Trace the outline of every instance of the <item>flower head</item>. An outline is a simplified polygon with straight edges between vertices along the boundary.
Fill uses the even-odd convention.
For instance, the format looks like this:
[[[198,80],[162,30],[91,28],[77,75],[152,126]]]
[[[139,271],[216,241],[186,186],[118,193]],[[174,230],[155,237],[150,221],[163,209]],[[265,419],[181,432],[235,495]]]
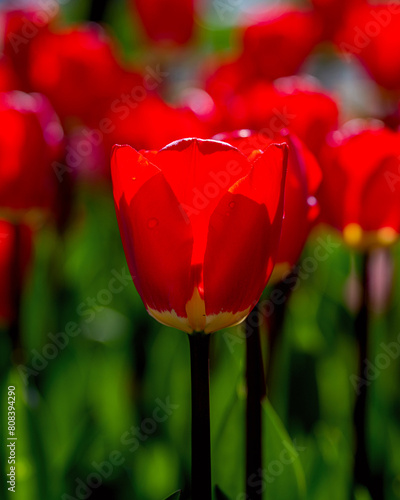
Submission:
[[[235,147],[226,143],[212,140],[184,139],[170,144],[159,151],[136,151],[129,146],[115,146],[112,158],[112,175],[117,216],[126,257],[136,287],[149,313],[161,322],[190,333],[197,331],[208,333],[239,323],[246,317],[259,298],[272,271],[279,242],[283,213],[283,198],[287,151],[287,146],[273,144],[251,161]]]

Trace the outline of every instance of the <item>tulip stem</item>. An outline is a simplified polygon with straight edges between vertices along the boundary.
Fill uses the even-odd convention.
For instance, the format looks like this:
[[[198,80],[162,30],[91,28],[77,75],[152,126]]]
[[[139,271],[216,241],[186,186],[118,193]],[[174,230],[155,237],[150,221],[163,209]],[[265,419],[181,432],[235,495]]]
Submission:
[[[210,425],[209,382],[209,348],[210,336],[203,334],[193,334],[189,336],[191,367],[191,383],[192,415],[192,471],[191,484],[192,500],[211,500],[212,496],[211,481],[211,458]]]
[[[367,434],[368,399],[367,386],[365,382],[365,376],[368,358],[369,322],[369,289],[370,285],[369,272],[370,253],[367,251],[362,254],[362,273],[361,277],[362,291],[362,298],[361,305],[355,320],[354,327],[358,353],[359,362],[358,373],[360,382],[358,387],[353,416],[353,420],[356,446],[354,461],[354,486],[361,485],[368,489],[373,500],[377,500],[383,497],[383,487],[382,478],[372,474],[368,457]]]
[[[251,500],[262,499],[262,489],[258,480],[262,470],[262,410],[261,403],[262,399],[265,395],[265,382],[260,341],[259,326],[254,326],[253,320],[256,316],[258,308],[257,306],[246,320],[245,324],[246,332],[246,376],[247,394],[246,417],[246,499]]]
[[[104,19],[106,12],[108,6],[109,0],[92,0],[90,4],[89,21],[96,22],[100,22],[104,21]]]
[[[266,358],[267,359],[266,378],[266,384],[268,396],[270,397],[271,393],[274,363],[279,342],[282,336],[284,324],[286,317],[288,302],[291,296],[292,292],[298,281],[298,272],[295,267],[285,279],[280,281],[273,286],[269,295],[271,304],[273,308],[271,314],[267,317],[268,329],[268,338]],[[274,296],[279,298],[274,300]]]
[[[10,290],[12,299],[12,318],[9,327],[9,336],[11,340],[12,348],[15,356],[18,362],[21,361],[20,357],[22,352],[21,339],[20,311],[21,307],[22,285],[22,270],[23,262],[22,254],[23,252],[22,245],[21,226],[17,221],[14,226],[14,253],[12,261],[12,278],[11,283],[12,289]]]

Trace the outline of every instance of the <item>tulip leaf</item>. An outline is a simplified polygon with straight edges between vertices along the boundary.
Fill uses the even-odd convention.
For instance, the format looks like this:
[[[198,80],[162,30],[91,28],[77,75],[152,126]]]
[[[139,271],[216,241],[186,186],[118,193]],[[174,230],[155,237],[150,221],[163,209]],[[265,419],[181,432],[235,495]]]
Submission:
[[[178,490],[166,498],[164,499],[167,500],[179,500],[181,496],[181,490]]]
[[[301,462],[301,454],[305,449],[296,439],[292,441],[269,401],[265,400],[262,405],[263,413],[263,469],[260,477],[256,479],[267,496],[273,498],[289,498],[293,500],[305,500],[305,480]],[[238,393],[228,409],[222,430],[216,443],[216,459],[214,463],[214,476],[228,496],[234,498],[245,492],[244,478],[245,474],[245,435],[244,431],[245,415],[245,398]]]
[[[301,454],[306,448],[299,442],[295,439],[292,441],[279,418],[268,399],[264,398],[262,405],[263,415],[263,472],[260,481],[260,485],[265,490],[265,494],[271,498],[289,498],[292,500],[301,500],[305,498],[306,494],[305,478],[301,462]]]
[[[217,482],[230,498],[237,498],[239,494],[244,493],[245,461],[245,436],[244,432],[245,416],[245,400],[243,395],[238,395],[236,390],[226,410],[225,417],[222,422],[220,430],[214,444],[215,454],[215,458],[213,464],[213,476]]]
[[[216,500],[229,500],[228,495],[227,497],[218,486],[217,484],[215,487],[215,494]]]

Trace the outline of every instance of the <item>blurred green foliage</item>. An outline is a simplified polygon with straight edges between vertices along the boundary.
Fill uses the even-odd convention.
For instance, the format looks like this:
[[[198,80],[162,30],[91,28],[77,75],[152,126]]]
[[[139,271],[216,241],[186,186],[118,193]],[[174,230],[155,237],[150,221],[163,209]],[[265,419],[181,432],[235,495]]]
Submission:
[[[15,385],[17,394],[18,488],[12,498],[24,500],[79,498],[76,489],[101,467],[106,477],[91,491],[90,498],[159,500],[176,490],[187,487],[190,468],[190,391],[188,342],[185,334],[161,326],[148,316],[131,281],[113,296],[108,305],[101,305],[102,291],[107,290],[114,271],[122,275],[127,271],[109,190],[93,191],[82,187],[77,201],[73,223],[64,238],[57,237],[50,229],[37,234],[35,264],[23,306],[24,360],[11,363],[11,349],[6,334],[0,337],[1,369],[1,393],[5,395],[7,385]],[[352,331],[354,315],[346,305],[344,293],[354,258],[341,242],[337,249],[299,284],[289,300],[285,324],[274,356],[272,382],[264,409],[264,448],[265,477],[260,479],[267,498],[283,498],[318,500],[326,498],[341,500],[350,494],[353,453],[352,409],[356,393],[349,377],[356,373],[357,357]],[[244,498],[244,343],[241,327],[214,334],[212,340],[211,397],[213,480],[228,497],[237,500]],[[399,498],[399,426],[398,363],[394,361],[371,384],[369,407],[370,454],[376,467],[384,466],[388,500]],[[389,309],[372,317],[371,360],[381,351],[380,343],[396,340],[399,314],[395,306],[400,291],[395,286]],[[20,363],[30,367],[51,341],[48,334],[63,332],[69,322],[78,323],[81,332],[70,340],[36,375],[30,375],[26,386],[20,372]],[[172,406],[160,423],[154,420],[154,412],[160,405]],[[318,242],[315,234],[310,240],[301,261],[312,255]],[[6,429],[6,407],[2,404],[0,428]],[[4,470],[6,451],[2,446],[1,455]],[[86,314],[78,314],[78,308],[83,302]],[[88,298],[95,298],[95,305],[88,306]],[[365,492],[360,492],[358,499],[369,498]]]

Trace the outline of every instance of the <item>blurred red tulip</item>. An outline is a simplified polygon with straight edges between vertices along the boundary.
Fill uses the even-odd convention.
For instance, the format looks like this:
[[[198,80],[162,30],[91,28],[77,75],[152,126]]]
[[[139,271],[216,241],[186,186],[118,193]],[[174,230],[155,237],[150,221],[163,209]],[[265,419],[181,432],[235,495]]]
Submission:
[[[287,127],[298,137],[302,140],[313,154],[318,158],[321,149],[325,144],[327,135],[338,127],[339,114],[338,105],[330,94],[314,79],[306,77],[287,77],[279,80],[275,82],[275,86],[280,96],[282,109],[286,112],[287,119],[289,120]]]
[[[366,4],[367,0],[311,0],[316,16],[320,20],[323,30],[323,40],[332,40],[335,35],[342,25],[350,9],[357,5]]]
[[[154,95],[149,95],[133,109],[126,107],[121,107],[111,112],[108,117],[113,122],[113,132],[107,136],[106,141],[107,155],[110,151],[113,144],[130,144],[137,149],[158,150],[170,142],[187,137],[207,137],[209,134],[206,126],[191,110],[182,108],[175,108],[164,102],[161,98]]]
[[[194,24],[194,0],[132,0],[132,3],[136,9],[146,33],[149,38],[155,42],[173,42],[177,44],[186,44],[192,36]]]
[[[16,226],[4,220],[0,220],[0,278],[1,282],[0,293],[0,320],[8,324],[12,322],[18,313],[18,305],[15,299],[22,289],[28,275],[32,254],[32,231],[27,225],[20,225]]]
[[[13,68],[18,78],[18,85],[12,90],[22,90],[26,92],[32,91],[29,75],[30,59],[30,53],[32,41],[44,34],[49,34],[49,26],[58,13],[60,8],[57,2],[40,2],[33,1],[24,3],[22,7],[1,11],[0,16],[4,25],[4,47],[3,52]]]
[[[240,84],[235,88],[223,87],[224,83],[219,77],[214,77],[209,82],[207,88],[215,102],[220,118],[219,129],[231,131],[243,128],[260,131],[273,138],[276,133],[283,129],[288,129],[300,138],[317,158],[321,148],[325,144],[326,135],[337,128],[339,111],[336,103],[313,79],[306,77],[288,77],[280,79],[273,83],[257,80],[245,85]]]
[[[336,44],[345,57],[354,56],[358,59],[375,81],[384,88],[392,90],[400,90],[400,5],[394,1],[375,5],[365,4],[351,10],[346,19],[346,23],[336,38]]]
[[[334,133],[330,143],[324,150],[321,161],[323,180],[319,196],[322,220],[342,232],[345,240],[351,246],[364,248],[375,245],[389,245],[396,240],[400,232],[400,196],[399,192],[400,170],[400,134],[393,132],[374,122],[349,122],[343,129]]]
[[[11,65],[9,60],[4,56],[0,58],[0,92],[5,92],[15,90],[21,87],[20,82]]]
[[[265,150],[271,143],[288,144],[289,148],[287,174],[285,188],[285,198],[284,217],[282,225],[282,230],[276,262],[271,281],[279,281],[297,263],[311,228],[319,212],[316,195],[322,179],[322,174],[319,166],[313,155],[306,148],[299,139],[284,131],[276,134],[273,138],[267,137],[261,133],[252,132],[247,130],[242,130],[231,134],[218,134],[215,138],[229,143],[238,148],[242,153],[251,158]]]
[[[271,80],[282,77],[296,74],[321,38],[321,28],[312,12],[307,10],[297,10],[293,7],[288,7],[272,9],[260,19],[258,23],[247,28],[243,37],[243,58],[248,60],[253,65],[259,76]]]
[[[74,28],[69,28],[59,33],[50,33],[45,36],[37,37],[32,41],[30,67],[30,77],[32,88],[48,97],[64,124],[77,120],[89,126],[96,127],[104,117],[109,109],[113,99],[119,97],[118,91],[127,77],[117,58],[113,43],[99,26],[93,24]],[[141,83],[140,76],[133,74],[135,84]]]
[[[55,113],[46,99],[38,94],[27,94],[16,91],[0,94],[0,119],[2,125],[0,129],[0,204],[1,210],[26,211],[33,209],[51,209],[55,201],[57,185],[57,178],[52,167],[52,162],[58,159],[63,138],[63,131]]]
[[[249,313],[259,298],[272,271],[279,242],[283,212],[283,197],[287,155],[286,146],[272,145],[251,162],[240,151],[226,143],[211,140],[185,139],[171,144],[157,152],[137,152],[129,146],[119,146],[114,149],[112,160],[112,173],[116,211],[125,253],[134,282],[149,313],[162,323],[187,332],[202,331],[209,333],[241,322]]]

